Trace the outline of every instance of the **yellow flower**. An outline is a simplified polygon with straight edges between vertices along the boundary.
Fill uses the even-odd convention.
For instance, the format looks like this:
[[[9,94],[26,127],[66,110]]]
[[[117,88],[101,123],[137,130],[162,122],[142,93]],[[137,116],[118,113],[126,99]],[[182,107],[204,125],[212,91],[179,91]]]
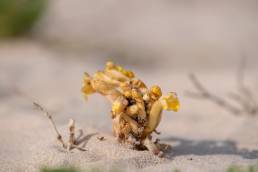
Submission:
[[[112,105],[112,111],[114,114],[118,114],[123,111],[123,107],[124,107],[122,103],[123,102],[117,101],[115,101]]]
[[[121,66],[115,65],[113,62],[109,61],[107,62],[106,63],[106,70],[112,70],[112,69],[117,71],[121,73],[127,77],[129,78],[133,78],[135,76],[133,72],[125,69]]]
[[[91,79],[89,75],[90,74],[84,73],[82,86],[81,90],[83,93],[85,97],[85,98],[89,95],[95,92],[95,91],[92,86],[90,81]]]
[[[172,110],[177,112],[179,110],[180,106],[180,104],[177,96],[176,93],[172,92],[168,93],[168,96],[166,96],[163,98],[162,99],[162,106],[164,110],[170,110],[168,111]]]
[[[161,97],[162,96],[162,92],[160,87],[156,85],[154,86],[152,86],[151,89],[151,93],[155,95],[157,97]]]

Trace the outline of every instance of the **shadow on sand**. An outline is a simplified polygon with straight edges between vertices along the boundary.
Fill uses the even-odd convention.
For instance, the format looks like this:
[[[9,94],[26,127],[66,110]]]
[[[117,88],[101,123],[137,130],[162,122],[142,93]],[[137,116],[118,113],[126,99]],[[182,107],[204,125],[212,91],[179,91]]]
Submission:
[[[86,145],[90,139],[92,137],[98,134],[99,133],[92,133],[87,135],[86,135],[78,139],[77,143],[78,145],[82,145],[82,146],[84,149]]]
[[[172,144],[172,149],[166,152],[166,154],[168,158],[172,158],[176,156],[187,155],[191,155],[191,154],[203,156],[201,155],[215,155],[219,154],[224,155],[238,155],[246,159],[258,159],[258,150],[253,150],[241,149],[237,148],[237,146],[236,142],[229,140],[222,141],[208,140],[191,140],[175,137],[168,137],[161,140],[175,143],[174,147]]]

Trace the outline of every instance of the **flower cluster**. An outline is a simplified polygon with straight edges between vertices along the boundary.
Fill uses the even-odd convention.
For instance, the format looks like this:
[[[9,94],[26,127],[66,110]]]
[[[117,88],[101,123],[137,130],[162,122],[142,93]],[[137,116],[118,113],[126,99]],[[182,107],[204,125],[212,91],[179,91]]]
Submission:
[[[149,88],[145,84],[144,82],[136,78],[134,72],[124,69],[123,67],[116,65],[112,62],[107,62],[103,71],[97,71],[92,77],[88,73],[84,73],[82,91],[85,97],[87,97],[94,93],[98,93],[106,97],[112,103],[112,128],[114,136],[118,139],[119,142],[131,144],[133,148],[140,149],[147,149],[157,155],[162,155],[163,153],[160,148],[158,143],[152,142],[151,138],[151,134],[156,131],[156,129],[160,122],[162,110],[169,110],[178,111],[180,105],[176,93],[172,92],[168,93],[166,96],[162,96],[162,92],[159,86],[155,85]]]

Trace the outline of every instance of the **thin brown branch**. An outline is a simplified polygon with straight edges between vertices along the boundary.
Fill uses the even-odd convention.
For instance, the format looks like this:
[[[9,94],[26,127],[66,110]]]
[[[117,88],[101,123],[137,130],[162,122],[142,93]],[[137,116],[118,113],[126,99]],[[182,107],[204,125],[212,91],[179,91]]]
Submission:
[[[64,142],[62,138],[62,136],[59,132],[53,119],[49,112],[44,108],[39,103],[33,102],[33,105],[38,109],[43,112],[44,112],[45,115],[49,120],[57,136],[57,140],[62,144],[63,148],[65,148],[66,150],[67,146]]]
[[[228,98],[229,98],[237,103],[241,106],[242,106],[242,111],[246,113],[251,115],[255,115],[257,112],[257,106],[253,105],[255,104],[250,104],[249,100],[245,98],[242,95],[235,93],[232,92],[228,94]]]
[[[74,148],[75,148],[81,151],[88,151],[86,149],[81,146],[80,146],[73,144],[72,146],[71,144],[71,149],[70,150]]]
[[[241,113],[241,110],[237,108],[227,101],[227,100],[217,96],[209,91],[204,86],[197,78],[194,74],[190,74],[189,76],[190,80],[198,92],[192,92],[188,91],[186,92],[188,96],[191,96],[193,98],[200,98],[212,101],[212,102],[234,114],[237,115]]]
[[[252,114],[253,115],[257,113],[258,113],[258,104],[254,96],[254,94],[251,89],[247,85],[246,87],[245,80],[246,72],[247,60],[245,56],[243,56],[240,61],[239,66],[237,70],[236,76],[237,80],[237,88],[240,93],[246,100],[244,104],[245,108],[245,110],[248,114]]]
[[[248,110],[249,105],[248,101],[240,94],[234,92],[230,92],[227,94],[228,98],[237,103],[241,106],[242,106],[242,110],[245,111],[246,111],[247,108]]]
[[[33,102],[33,105],[38,109],[43,112],[44,112],[45,115],[49,120],[57,136],[57,140],[62,144],[62,147],[68,151],[69,151],[75,148],[81,151],[85,151],[87,150],[82,147],[83,146],[79,146],[80,142],[76,139],[78,139],[83,136],[83,131],[81,130],[79,130],[79,134],[77,138],[75,138],[75,121],[72,119],[70,119],[68,124],[69,132],[69,139],[67,144],[64,143],[62,136],[58,130],[54,121],[52,117],[48,111],[44,108],[39,103]]]

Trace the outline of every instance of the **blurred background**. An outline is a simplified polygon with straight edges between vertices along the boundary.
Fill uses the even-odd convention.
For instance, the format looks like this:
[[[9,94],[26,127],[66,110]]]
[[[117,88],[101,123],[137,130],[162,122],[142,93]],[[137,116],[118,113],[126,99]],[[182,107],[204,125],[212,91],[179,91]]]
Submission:
[[[139,1],[135,0],[123,2],[115,0],[101,1],[75,0],[77,1],[63,0],[48,1],[46,0],[0,0],[0,35],[4,38],[9,37],[24,38],[26,43],[34,43],[44,47],[50,51],[55,51],[62,54],[58,56],[76,58],[93,58],[97,61],[104,61],[111,58],[132,65],[153,66],[157,64],[162,64],[162,67],[177,68],[185,71],[190,67],[194,67],[198,69],[213,68],[217,70],[232,67],[232,62],[238,62],[241,56],[248,56],[251,65],[255,66],[257,64],[258,24],[257,20],[258,14],[257,10],[258,6],[257,0],[228,0],[224,1],[200,0],[165,0],[157,1],[153,0],[143,1]]]
[[[220,96],[236,88],[237,69],[241,62],[242,57],[246,59],[246,83],[258,94],[257,66],[258,62],[258,0],[132,0],[128,1],[114,0],[103,1],[77,0],[0,0],[0,135],[0,158],[5,159],[5,165],[28,156],[28,148],[33,144],[38,143],[39,138],[47,138],[52,131],[44,117],[36,114],[32,107],[31,102],[36,100],[53,112],[58,125],[66,125],[67,121],[71,117],[87,128],[91,127],[99,131],[111,133],[110,116],[110,105],[101,95],[93,95],[86,104],[80,92],[83,71],[87,71],[91,74],[102,69],[107,60],[112,60],[128,69],[135,71],[137,77],[145,81],[148,86],[156,84],[160,85],[164,93],[175,90],[178,94],[181,102],[181,110],[178,114],[166,112],[159,128],[162,132],[163,139],[172,135],[176,137],[191,139],[233,140],[243,147],[257,148],[257,115],[256,120],[237,117],[209,102],[192,100],[184,95],[185,90],[194,90],[187,75],[193,72],[197,75],[206,87],[216,94]],[[53,144],[52,140],[44,139],[46,145]],[[230,151],[237,149],[230,147]]]

